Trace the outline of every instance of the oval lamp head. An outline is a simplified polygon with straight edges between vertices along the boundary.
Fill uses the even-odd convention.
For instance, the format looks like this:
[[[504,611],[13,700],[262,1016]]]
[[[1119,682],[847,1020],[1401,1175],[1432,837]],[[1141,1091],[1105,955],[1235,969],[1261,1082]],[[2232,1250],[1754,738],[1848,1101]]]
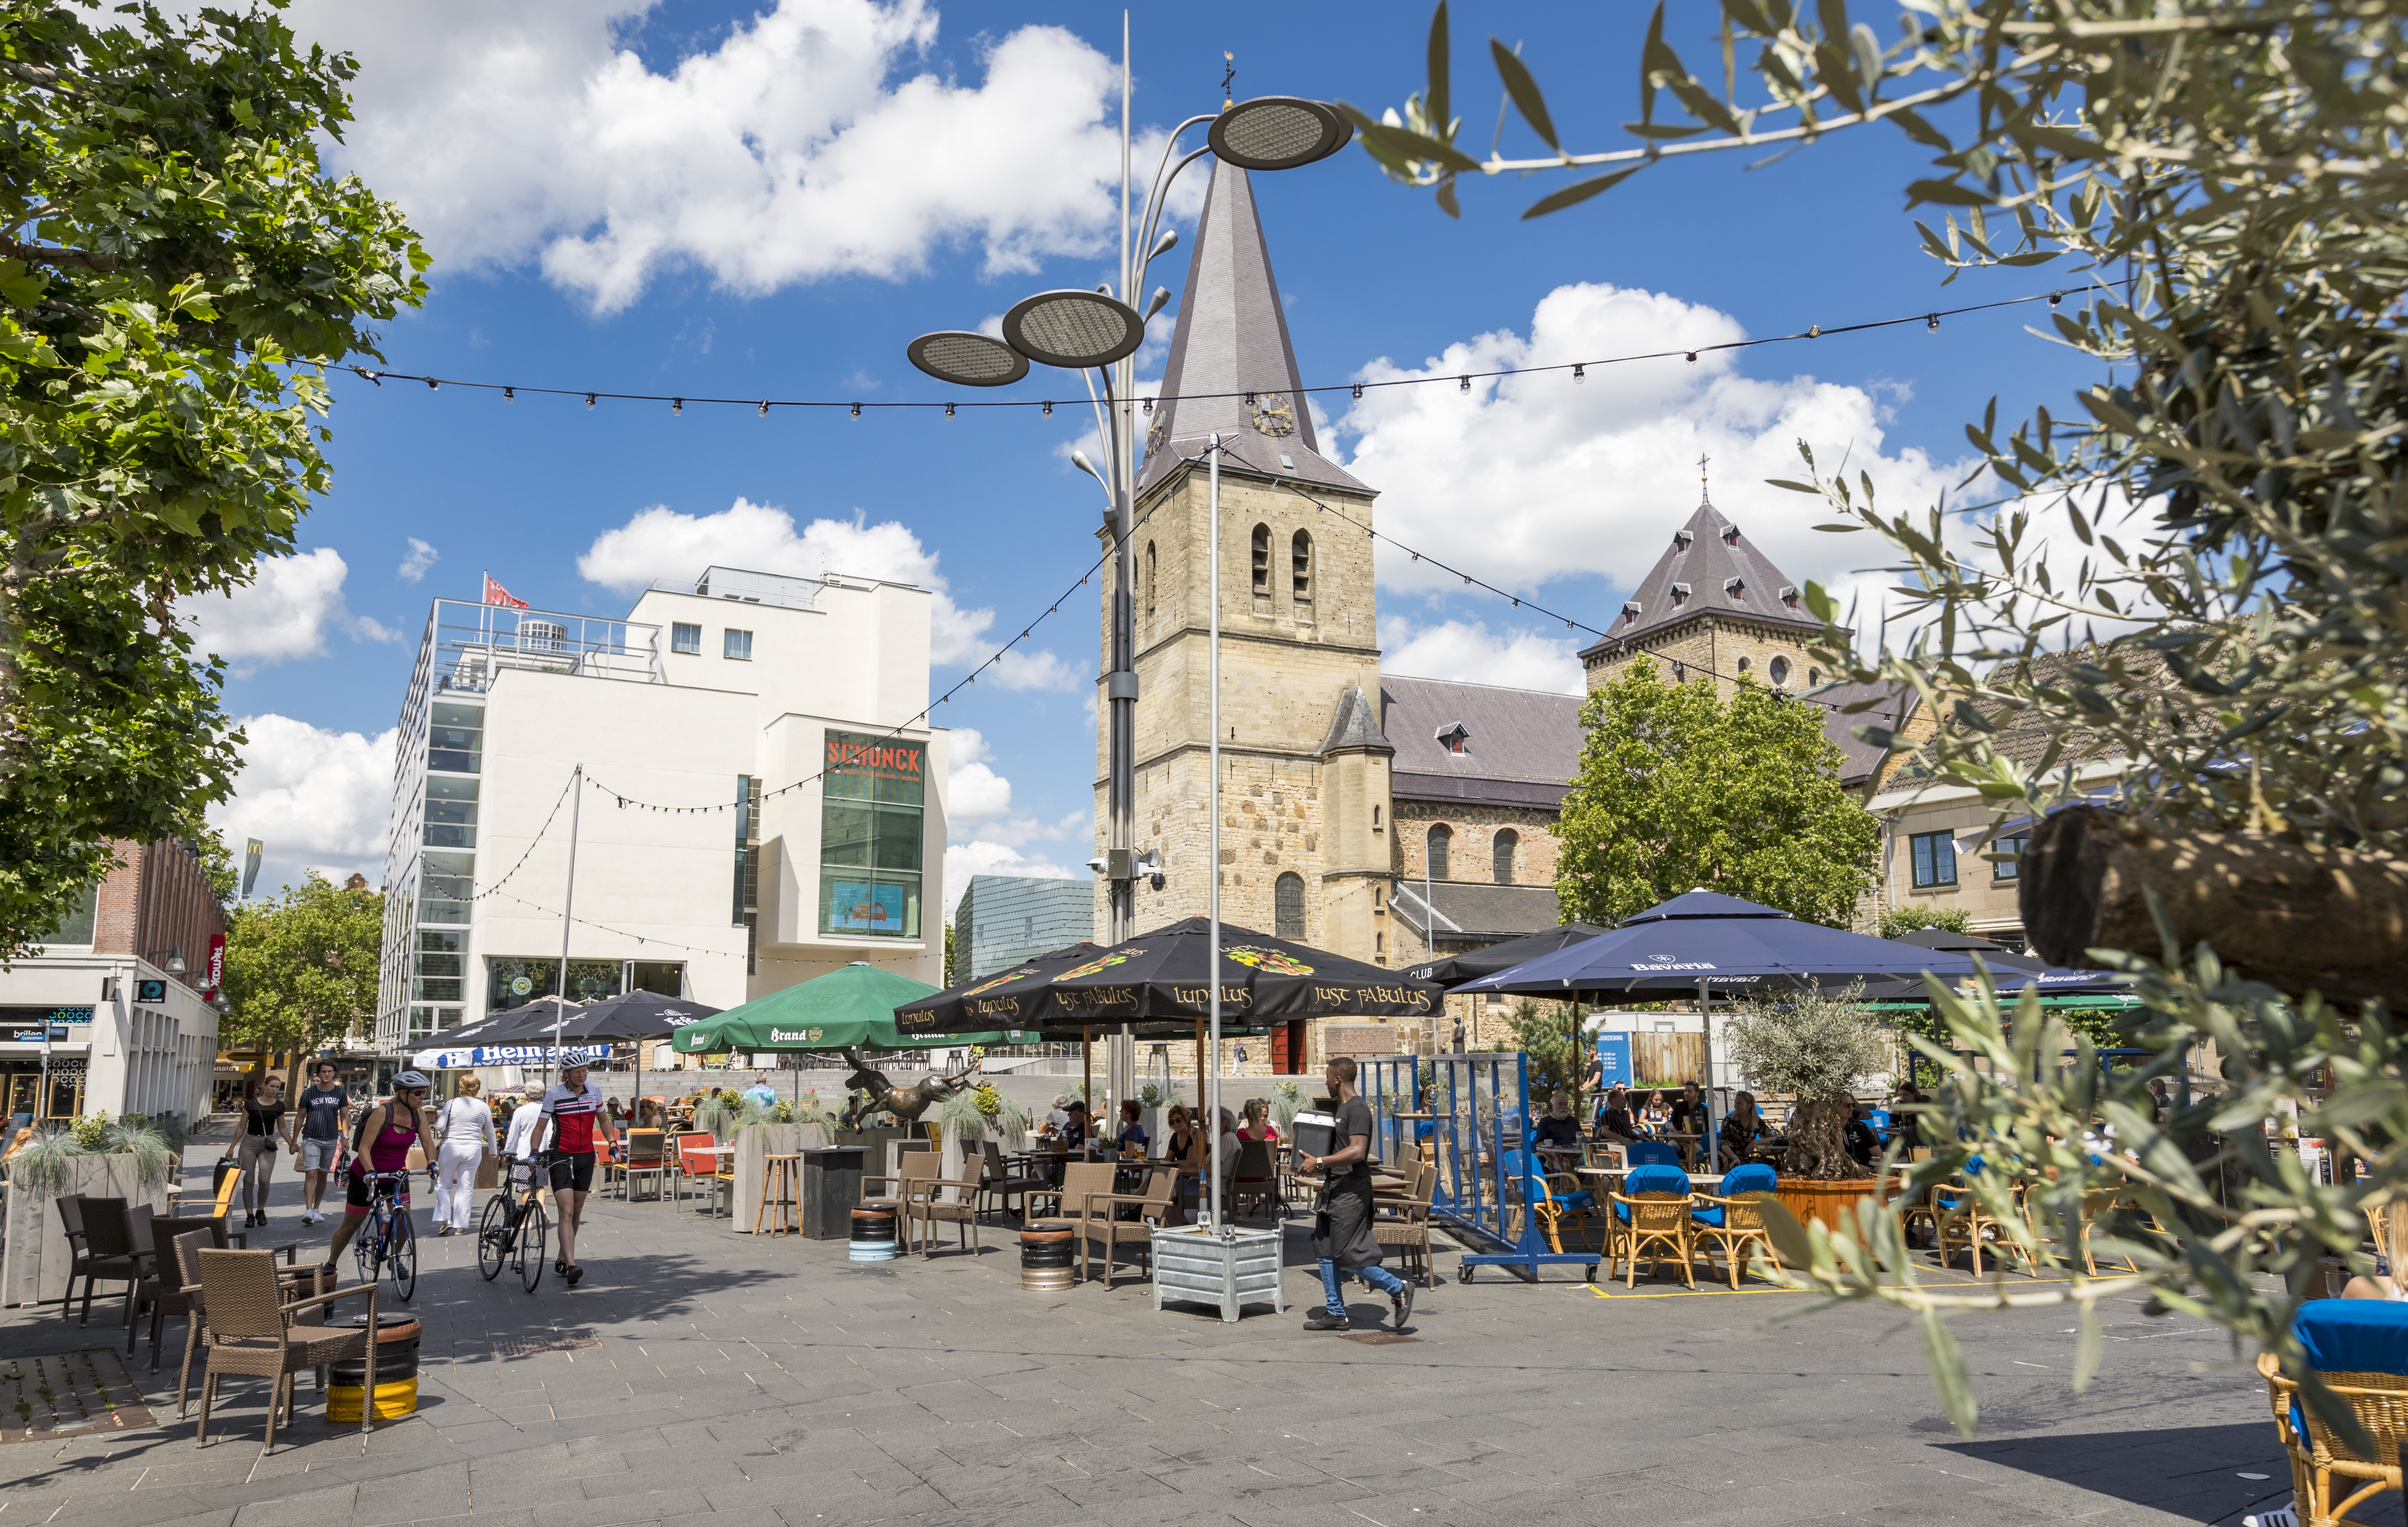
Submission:
[[[1108,364],[1132,354],[1144,340],[1144,321],[1135,310],[1116,298],[1096,292],[1064,290],[1038,293],[1016,304],[1003,316],[1003,336],[1011,349],[1034,361],[1071,369]]]
[[[1070,453],[1073,465],[1094,478],[1101,484],[1105,480],[1099,471],[1082,450],[1075,450]]]
[[[1222,112],[1208,129],[1208,141],[1220,160],[1248,170],[1283,170],[1305,165],[1336,153],[1351,140],[1354,127],[1341,114],[1324,103],[1296,97],[1268,96],[1242,102]]]
[[[921,335],[907,344],[907,356],[917,368],[939,379],[958,385],[986,387],[1006,385],[1022,379],[1028,373],[1028,360],[1004,342],[982,334],[962,331],[943,331]]]
[[[1167,306],[1171,295],[1167,287],[1157,287],[1149,301],[1145,315],[1148,321]]]

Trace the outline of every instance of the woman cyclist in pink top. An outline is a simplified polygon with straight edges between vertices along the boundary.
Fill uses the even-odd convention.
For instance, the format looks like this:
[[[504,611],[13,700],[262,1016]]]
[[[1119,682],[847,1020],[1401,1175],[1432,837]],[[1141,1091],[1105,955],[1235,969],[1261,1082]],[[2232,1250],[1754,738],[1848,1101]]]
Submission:
[[[427,1078],[417,1071],[403,1071],[394,1079],[393,1096],[368,1110],[358,1126],[347,1184],[346,1211],[333,1236],[326,1263],[334,1266],[366,1216],[374,1199],[368,1173],[403,1173],[407,1168],[408,1152],[414,1144],[423,1147],[432,1182],[438,1151],[421,1107],[431,1087]],[[398,1186],[397,1196],[407,1213],[408,1187],[406,1177]]]

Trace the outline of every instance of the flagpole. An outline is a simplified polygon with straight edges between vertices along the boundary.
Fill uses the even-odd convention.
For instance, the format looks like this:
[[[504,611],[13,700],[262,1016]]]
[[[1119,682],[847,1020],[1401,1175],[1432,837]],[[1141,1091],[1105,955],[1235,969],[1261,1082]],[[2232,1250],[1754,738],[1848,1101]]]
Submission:
[[[546,1066],[547,1091],[559,1062],[566,999],[567,975],[573,906],[575,864],[581,793],[581,765],[580,762],[575,768],[572,778],[572,819],[568,848],[567,873],[564,902],[563,939],[559,980],[555,999],[555,1018],[552,1049]]]
[[[1209,1122],[1205,1132],[1210,1156],[1211,1232],[1222,1233],[1221,1097],[1218,1060],[1221,1040],[1220,740],[1220,543],[1218,534],[1220,497],[1220,435],[1212,434],[1209,449],[1208,539],[1210,630],[1208,651],[1211,789],[1208,831],[1210,865],[1208,961],[1210,1045]]]

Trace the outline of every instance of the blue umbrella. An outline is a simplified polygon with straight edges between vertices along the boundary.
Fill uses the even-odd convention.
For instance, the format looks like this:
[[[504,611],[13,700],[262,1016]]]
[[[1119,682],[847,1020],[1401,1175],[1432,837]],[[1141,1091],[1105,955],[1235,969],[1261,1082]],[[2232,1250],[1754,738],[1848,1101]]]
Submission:
[[[1789,914],[1739,898],[1699,890],[1685,893],[1627,919],[1607,933],[1455,989],[1463,994],[1491,991],[1593,1002],[1637,995],[1702,994],[1706,989],[1804,984],[1825,987],[1857,978],[1971,975],[1976,967],[1966,954],[1928,949],[1800,921]]]

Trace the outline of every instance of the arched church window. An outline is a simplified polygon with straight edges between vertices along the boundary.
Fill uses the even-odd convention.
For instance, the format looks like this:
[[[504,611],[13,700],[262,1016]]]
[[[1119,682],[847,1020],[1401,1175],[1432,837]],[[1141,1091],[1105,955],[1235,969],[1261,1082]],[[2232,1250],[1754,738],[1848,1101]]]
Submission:
[[[1304,883],[1300,876],[1291,872],[1280,875],[1275,883],[1275,935],[1284,939],[1302,940],[1306,935],[1305,916]]]
[[[1742,655],[1737,660],[1737,671],[1743,674],[1749,671],[1751,666],[1751,659],[1745,655]]]
[[[1785,658],[1777,656],[1770,661],[1768,668],[1769,676],[1773,686],[1777,688],[1785,687],[1790,674],[1790,665]]]
[[[1252,532],[1252,592],[1256,597],[1267,598],[1270,595],[1270,531],[1267,524],[1257,524]]]
[[[1153,542],[1148,542],[1145,555],[1145,593],[1144,606],[1145,613],[1150,617],[1155,613],[1157,593],[1157,564],[1156,548]]]
[[[1452,833],[1449,827],[1441,823],[1429,828],[1426,840],[1428,878],[1439,879],[1450,878],[1449,851],[1451,847]]]
[[[1493,841],[1493,872],[1495,882],[1501,885],[1510,885],[1515,882],[1515,861],[1518,845],[1518,834],[1512,829],[1498,831]]]
[[[1312,542],[1309,533],[1299,529],[1293,536],[1291,546],[1292,596],[1295,603],[1301,605],[1311,604],[1312,597]]]

